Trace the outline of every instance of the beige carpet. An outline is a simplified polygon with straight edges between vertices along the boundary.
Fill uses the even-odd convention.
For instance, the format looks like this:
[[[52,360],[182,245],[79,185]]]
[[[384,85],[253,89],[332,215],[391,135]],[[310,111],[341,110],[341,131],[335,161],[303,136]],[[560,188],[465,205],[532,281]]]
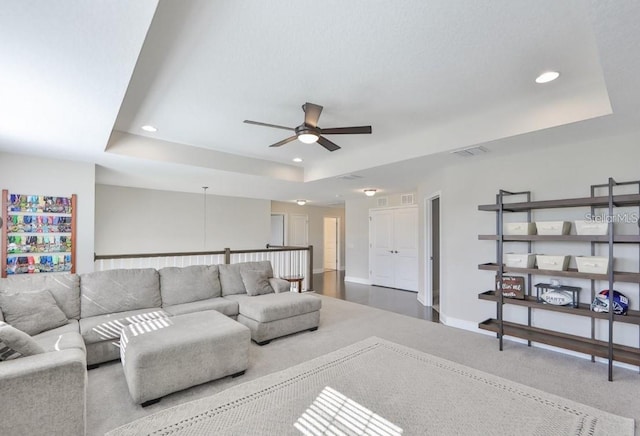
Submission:
[[[169,395],[159,403],[145,408],[136,405],[130,398],[119,362],[108,363],[89,371],[87,421],[87,436],[103,435],[110,430],[159,411],[191,401],[211,396],[235,386],[327,354],[372,336],[378,337],[440,357],[605,411],[640,421],[640,376],[637,371],[615,368],[613,382],[607,382],[607,365],[506,341],[504,352],[499,352],[496,337],[446,327],[442,325],[328,297],[321,296],[323,303],[319,329],[314,332],[305,332],[276,340],[263,347],[252,344],[250,348],[250,365],[245,375],[237,378],[225,378]],[[420,393],[426,402],[430,397],[437,397],[439,393],[429,390]]]
[[[516,435],[633,436],[634,421],[608,413],[388,341],[373,337],[310,361],[235,387],[213,396],[165,410],[110,432],[108,436],[160,435],[198,436],[203,435],[258,435],[341,434],[350,435],[377,434],[381,436],[434,434],[441,435]],[[435,392],[438,394],[425,397],[424,392]]]

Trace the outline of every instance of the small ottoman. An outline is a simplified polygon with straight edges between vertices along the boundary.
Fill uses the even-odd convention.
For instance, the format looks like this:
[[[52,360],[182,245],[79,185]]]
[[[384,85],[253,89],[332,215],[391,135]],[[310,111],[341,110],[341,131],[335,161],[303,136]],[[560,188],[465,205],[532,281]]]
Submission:
[[[248,356],[251,337],[249,328],[214,310],[209,310],[132,324],[124,328],[121,333],[121,359],[127,384],[133,400],[144,407],[158,401],[162,396],[203,383],[230,375],[234,376],[243,374],[248,366]]]

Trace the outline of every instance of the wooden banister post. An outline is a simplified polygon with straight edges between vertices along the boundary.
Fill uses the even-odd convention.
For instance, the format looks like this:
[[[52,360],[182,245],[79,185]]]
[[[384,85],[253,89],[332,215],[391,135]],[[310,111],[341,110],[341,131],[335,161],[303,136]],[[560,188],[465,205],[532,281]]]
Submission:
[[[231,252],[230,248],[225,248],[225,264],[230,264],[231,260]]]

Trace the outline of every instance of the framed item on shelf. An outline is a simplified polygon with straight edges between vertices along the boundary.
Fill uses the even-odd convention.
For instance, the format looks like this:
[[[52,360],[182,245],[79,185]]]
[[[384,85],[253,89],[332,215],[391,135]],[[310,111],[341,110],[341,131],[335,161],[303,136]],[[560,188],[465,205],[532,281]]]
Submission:
[[[524,277],[512,276],[502,276],[502,286],[500,286],[500,281],[498,276],[496,276],[496,292],[502,288],[503,297],[508,298],[512,298],[524,300],[525,296],[525,282]]]

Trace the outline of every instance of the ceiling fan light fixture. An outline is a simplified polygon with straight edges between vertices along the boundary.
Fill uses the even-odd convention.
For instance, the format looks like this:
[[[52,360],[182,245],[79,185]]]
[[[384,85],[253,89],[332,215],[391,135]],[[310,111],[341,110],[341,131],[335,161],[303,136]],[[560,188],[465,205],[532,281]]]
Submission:
[[[317,142],[319,138],[319,136],[313,133],[303,133],[299,135],[298,135],[297,139],[306,144],[311,144]]]
[[[376,194],[377,190],[375,189],[364,189],[365,196],[372,197]]]
[[[299,199],[295,201],[297,202],[296,203],[300,206],[304,206],[307,202],[307,200],[303,199]]]

